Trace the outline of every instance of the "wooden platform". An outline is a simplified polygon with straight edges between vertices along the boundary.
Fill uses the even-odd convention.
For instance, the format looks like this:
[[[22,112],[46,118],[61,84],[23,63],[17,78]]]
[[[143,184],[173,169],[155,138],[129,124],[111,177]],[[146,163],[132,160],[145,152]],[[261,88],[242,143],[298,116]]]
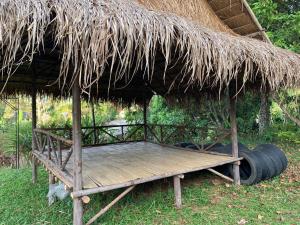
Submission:
[[[228,156],[215,155],[206,153],[200,153],[170,146],[165,146],[148,142],[135,142],[131,143],[126,143],[84,148],[83,151],[83,183],[84,189],[88,189],[97,187],[123,184],[127,183],[128,185],[133,184],[142,183],[176,175],[209,168],[238,161],[238,159]],[[67,169],[72,175],[73,161],[72,157],[67,165]]]

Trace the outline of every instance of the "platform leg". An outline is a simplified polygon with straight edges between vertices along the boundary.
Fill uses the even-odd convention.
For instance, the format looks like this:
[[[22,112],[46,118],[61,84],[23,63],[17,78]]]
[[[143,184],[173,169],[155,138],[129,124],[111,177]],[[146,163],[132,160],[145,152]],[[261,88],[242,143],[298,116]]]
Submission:
[[[56,183],[55,182],[55,176],[53,174],[49,173],[49,185]]]
[[[176,208],[181,208],[182,206],[182,201],[181,186],[181,182],[180,180],[184,177],[181,175],[177,175],[173,177],[174,187],[175,200],[175,204]]]
[[[230,114],[231,128],[231,132],[232,150],[232,156],[236,158],[240,157],[239,156],[238,143],[237,131],[236,114],[236,98],[230,97]],[[239,166],[239,162],[235,162],[233,165],[233,174],[234,182],[236,185],[240,185],[240,177]]]
[[[35,158],[33,156],[32,159],[32,183],[35,184],[37,180],[37,162]]]
[[[33,82],[34,84],[32,90],[32,151],[36,150],[36,144],[34,136],[34,129],[35,129],[37,125],[37,120],[36,105],[36,93],[35,82]],[[32,156],[32,183],[35,184],[37,180],[37,163],[36,159]]]
[[[74,159],[73,166],[73,191],[81,191],[83,187],[82,180],[82,161],[81,130],[81,105],[80,94],[79,81],[77,78],[73,85],[72,90],[72,113],[73,125],[72,130],[73,152],[73,161]],[[83,225],[83,204],[81,198],[73,198],[73,225]]]

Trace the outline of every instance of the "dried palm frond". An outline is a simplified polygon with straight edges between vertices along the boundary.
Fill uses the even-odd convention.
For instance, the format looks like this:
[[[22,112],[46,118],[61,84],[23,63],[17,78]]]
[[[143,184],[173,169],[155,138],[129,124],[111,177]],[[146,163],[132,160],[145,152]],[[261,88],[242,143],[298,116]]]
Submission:
[[[72,84],[78,75],[81,89],[88,93],[92,85],[98,84],[105,71],[109,68],[110,74],[108,89],[121,79],[130,82],[135,73],[142,69],[146,80],[151,81],[154,76],[165,76],[164,71],[160,74],[152,74],[158,49],[163,55],[165,63],[165,68],[172,66],[174,54],[183,61],[183,71],[187,86],[196,84],[200,87],[209,80],[209,86],[218,90],[229,85],[230,81],[239,77],[244,83],[256,80],[259,73],[262,86],[268,86],[272,91],[282,87],[292,87],[299,86],[300,76],[300,55],[281,49],[260,41],[223,32],[218,32],[201,25],[199,21],[179,16],[174,13],[156,10],[151,10],[151,1],[141,0],[137,1],[131,0],[1,0],[0,5],[0,59],[2,70],[9,74],[13,74],[12,68],[26,61],[31,61],[34,54],[42,48],[45,37],[50,32],[61,52],[61,64],[58,79],[61,89]],[[152,1],[156,4],[160,4],[159,1]],[[221,29],[221,23],[217,22],[220,26],[217,30]],[[208,24],[213,24],[212,19]],[[180,0],[174,1],[180,4]],[[225,25],[222,29],[226,29]]]

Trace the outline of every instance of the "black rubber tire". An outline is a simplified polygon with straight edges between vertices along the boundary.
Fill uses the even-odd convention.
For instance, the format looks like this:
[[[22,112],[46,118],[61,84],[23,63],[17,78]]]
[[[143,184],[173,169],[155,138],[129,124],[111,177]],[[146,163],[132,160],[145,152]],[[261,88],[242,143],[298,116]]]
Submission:
[[[229,167],[233,165],[229,164],[226,164],[224,165],[218,166],[214,168],[217,171],[221,173],[226,176],[230,176],[230,172]],[[226,154],[228,154],[224,148],[225,147],[221,144],[217,144],[219,145],[216,145],[206,151],[216,152]]]
[[[238,148],[239,152],[244,151],[249,152],[251,151],[247,148],[248,147],[242,144],[243,143],[238,143]],[[232,145],[231,143],[224,146],[224,148],[226,150],[223,150],[229,154],[233,153],[232,152]]]
[[[270,159],[266,153],[262,151],[258,151],[257,149],[254,149],[254,154],[256,154],[258,161],[259,164],[262,165],[262,180],[266,180],[271,178],[275,176],[276,172],[276,168],[275,170],[276,165],[273,161],[273,160]]]
[[[261,165],[259,159],[255,153],[256,152],[250,151],[241,150],[240,152],[239,150],[239,156],[244,158],[241,161],[240,168],[240,172],[241,184],[250,185],[255,184],[261,181],[262,177],[263,165]],[[233,170],[231,166],[230,168],[230,173],[233,178]]]
[[[282,163],[282,167],[281,172],[282,172],[287,168],[288,162],[287,158],[283,151],[276,146],[277,145],[269,144],[260,144],[262,145],[258,145],[256,148],[260,149],[260,150],[265,152],[269,155],[271,155],[271,154],[275,157],[279,159],[280,159],[281,163]]]
[[[199,150],[197,146],[195,144],[191,144],[185,147],[186,148],[191,148],[189,149]]]
[[[189,145],[190,145],[194,144],[190,142],[181,142],[177,143],[173,146],[185,148],[186,147]]]
[[[231,144],[224,146],[223,145],[213,146],[212,148],[208,149],[208,151],[231,155]],[[232,171],[232,164],[227,164],[225,165],[216,167],[216,170],[221,173],[227,176],[232,177],[230,171]],[[242,151],[250,151],[248,148],[240,143],[239,144],[239,149]],[[240,176],[241,176],[245,177],[247,171],[244,171],[243,168],[240,168]]]
[[[216,147],[223,147],[224,145],[220,143],[217,143],[212,146],[213,147],[215,148]],[[207,143],[209,144],[205,144],[203,145],[204,149],[212,145],[214,143]],[[200,146],[201,146],[201,145],[200,144]],[[208,148],[208,150],[209,150],[209,149]]]

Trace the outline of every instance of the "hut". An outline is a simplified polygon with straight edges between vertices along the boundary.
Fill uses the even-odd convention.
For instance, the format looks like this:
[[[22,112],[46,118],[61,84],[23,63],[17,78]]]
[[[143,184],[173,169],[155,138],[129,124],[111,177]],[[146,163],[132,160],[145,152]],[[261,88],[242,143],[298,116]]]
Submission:
[[[236,96],[245,88],[274,91],[280,88],[298,87],[300,79],[300,55],[272,46],[245,0],[76,0],[1,0],[0,5],[0,35],[1,91],[2,95],[27,94],[32,96],[33,128],[33,138],[32,147],[33,161],[32,180],[36,183],[37,173],[36,167],[38,162],[45,166],[52,182],[54,177],[60,180],[72,191],[73,205],[73,224],[78,225],[83,223],[83,202],[87,202],[88,195],[120,188],[127,188],[123,193],[91,219],[88,224],[94,221],[120,199],[139,184],[167,177],[174,177],[174,183],[176,206],[181,207],[180,180],[185,173],[214,167],[232,162],[234,169],[234,182],[239,185],[239,163],[235,112]],[[152,143],[147,139],[147,135],[152,132],[146,118],[146,110],[144,110],[144,123],[135,126],[145,133],[141,141],[129,142],[127,138],[119,139],[119,144],[99,146],[82,147],[81,110],[81,99],[87,98],[129,102],[147,102],[154,94],[181,99],[187,97],[200,98],[206,93],[219,96],[229,93],[230,99],[231,135],[233,146],[232,155],[210,154],[204,151],[194,152],[162,144]],[[55,128],[51,131],[36,128],[36,93],[43,95],[73,97],[73,125],[71,130],[62,130],[71,136],[53,134]],[[104,127],[93,126],[88,133],[106,132]]]

